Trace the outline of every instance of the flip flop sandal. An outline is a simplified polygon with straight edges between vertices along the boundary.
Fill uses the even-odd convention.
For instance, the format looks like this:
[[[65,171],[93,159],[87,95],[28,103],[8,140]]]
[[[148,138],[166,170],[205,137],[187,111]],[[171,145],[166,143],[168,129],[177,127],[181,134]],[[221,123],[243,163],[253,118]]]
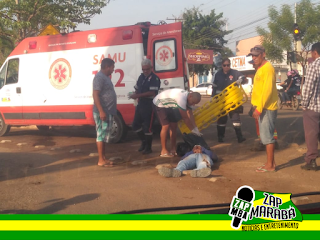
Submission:
[[[271,172],[276,172],[276,170],[269,170],[265,169],[262,167],[257,169],[256,168],[256,172],[260,173]]]
[[[113,167],[114,165],[110,163],[105,163],[107,164],[99,165],[99,164],[96,166],[103,167]]]
[[[164,153],[166,154],[161,154],[160,157],[169,157],[170,158],[174,156],[170,153]]]

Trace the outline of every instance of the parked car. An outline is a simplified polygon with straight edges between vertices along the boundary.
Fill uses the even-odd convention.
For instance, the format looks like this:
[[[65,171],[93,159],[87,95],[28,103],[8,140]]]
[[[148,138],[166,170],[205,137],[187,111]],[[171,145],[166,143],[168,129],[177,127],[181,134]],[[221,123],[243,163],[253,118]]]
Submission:
[[[197,87],[190,88],[191,91],[200,93],[202,95],[207,95],[211,96],[212,92],[212,84],[210,83],[203,83],[196,86]]]

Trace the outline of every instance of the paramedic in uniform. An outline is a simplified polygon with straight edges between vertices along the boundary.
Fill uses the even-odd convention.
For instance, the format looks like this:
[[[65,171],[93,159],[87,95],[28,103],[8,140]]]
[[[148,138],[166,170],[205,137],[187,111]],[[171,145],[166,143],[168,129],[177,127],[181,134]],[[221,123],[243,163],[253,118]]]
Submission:
[[[162,150],[160,156],[163,157],[171,157],[176,154],[176,141],[178,121],[182,118],[187,126],[192,132],[194,134],[200,136],[202,135],[196,126],[192,110],[192,107],[200,102],[201,98],[200,94],[196,92],[189,92],[183,89],[169,89],[164,91],[159,94],[154,98],[153,102],[156,106],[158,118],[162,126],[162,129],[160,134]],[[167,151],[166,145],[167,133],[170,128],[171,152]]]
[[[154,116],[154,109],[152,100],[158,93],[160,86],[160,81],[159,77],[152,72],[152,62],[148,59],[144,59],[141,64],[143,72],[138,79],[137,83],[134,88],[135,88],[135,93],[129,96],[129,98],[138,99],[138,104],[136,108],[135,113],[132,129],[136,132],[139,137],[141,141],[141,145],[138,151],[141,152],[143,151],[143,154],[147,154],[152,153],[152,140]]]
[[[230,68],[230,59],[227,58],[222,60],[222,69],[218,71],[215,75],[213,83],[213,87],[212,96],[220,93],[220,92],[231,84],[237,81],[241,84],[243,78],[246,78],[238,71]],[[239,113],[241,112],[242,106],[229,113],[230,118],[233,124],[238,141],[240,143],[246,140],[242,135],[241,128],[241,122]],[[223,139],[225,134],[226,124],[228,119],[227,115],[218,119],[217,126],[218,142],[224,142]]]

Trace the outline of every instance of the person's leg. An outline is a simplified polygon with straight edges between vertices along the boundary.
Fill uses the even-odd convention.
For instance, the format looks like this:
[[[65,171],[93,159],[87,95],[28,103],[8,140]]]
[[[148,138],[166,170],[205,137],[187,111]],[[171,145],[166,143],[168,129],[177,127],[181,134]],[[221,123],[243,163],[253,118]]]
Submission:
[[[143,131],[145,135],[146,142],[146,146],[143,152],[143,154],[148,154],[152,153],[152,148],[153,132],[154,114],[154,110],[151,104],[150,105],[146,105],[142,114],[143,122]]]
[[[182,172],[186,170],[191,170],[196,168],[197,154],[192,154],[188,156],[187,157],[180,161],[179,162],[176,168],[177,169]]]
[[[200,153],[198,153],[193,155],[196,155],[196,169],[192,170],[190,174],[192,178],[193,177],[206,177],[210,175],[211,173],[211,166],[213,165],[212,161],[208,155]]]
[[[133,122],[132,126],[132,130],[137,134],[141,142],[141,144],[138,150],[140,152],[144,151],[144,150],[146,146],[146,142],[145,135],[142,128],[142,115],[141,117],[142,112],[139,105],[136,108]]]
[[[156,110],[158,119],[162,127],[160,134],[161,144],[161,156],[168,156],[170,155],[168,149],[167,151],[166,144],[167,136],[169,128],[169,123],[170,123],[168,119],[166,109],[164,108],[158,108],[157,106]]]
[[[171,151],[170,149],[171,154],[175,155],[176,153],[176,146],[177,132],[178,124],[174,122],[170,122],[169,124],[170,130],[170,135],[171,147]]]
[[[290,103],[290,99],[288,93],[286,92],[284,92],[284,98],[286,103]]]
[[[161,150],[161,155],[168,155],[170,154],[168,150],[167,149],[166,144],[167,136],[169,128],[169,124],[167,125],[162,125],[161,134],[160,132],[161,145],[162,149]]]
[[[319,120],[320,114],[315,112],[311,110],[304,110],[303,113],[303,122],[305,135],[305,139],[307,147],[307,152],[304,159],[306,163],[305,165],[301,166],[302,169],[307,170],[317,170],[316,159],[318,156],[318,144],[319,124]]]
[[[260,116],[259,123],[261,142],[266,146],[267,162],[261,167],[256,170],[257,172],[261,172],[274,171],[276,167],[274,156],[275,142],[274,135],[275,123],[277,115],[277,110],[272,111],[270,110],[264,110]]]
[[[176,168],[172,169],[173,168],[161,167],[158,171],[158,172],[161,176],[168,177],[179,177],[181,176],[183,171],[188,170],[190,170],[196,168],[196,154],[192,154],[187,157],[179,162]]]
[[[217,124],[217,130],[218,138],[218,142],[224,142],[224,138],[226,125],[228,118],[227,114],[226,116],[224,116],[218,119]]]
[[[105,142],[104,142],[106,137],[107,123],[103,121],[101,121],[99,113],[93,113],[94,118],[96,125],[96,130],[97,136],[96,140],[98,153],[99,156],[98,163],[99,166],[112,165],[112,162],[107,160],[105,156]]]
[[[232,110],[229,115],[234,127],[235,131],[238,141],[238,143],[242,143],[242,142],[246,141],[246,138],[243,137],[241,129],[241,123],[240,114],[237,112],[233,112]]]
[[[280,97],[281,103],[285,103],[286,101],[285,94],[284,90],[282,93],[281,91],[279,95]]]

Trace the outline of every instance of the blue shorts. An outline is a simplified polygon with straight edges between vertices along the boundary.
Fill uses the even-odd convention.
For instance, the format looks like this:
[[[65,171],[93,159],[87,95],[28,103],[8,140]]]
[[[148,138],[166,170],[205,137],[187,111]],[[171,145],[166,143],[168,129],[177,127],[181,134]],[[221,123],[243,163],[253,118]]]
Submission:
[[[275,143],[274,134],[276,118],[277,118],[277,110],[266,110],[264,109],[260,116],[259,121],[259,125],[260,137],[262,144],[266,145]]]
[[[96,141],[99,142],[109,142],[110,135],[111,133],[111,129],[113,122],[113,116],[109,114],[107,114],[107,119],[106,121],[102,121],[100,118],[100,114],[95,112],[93,112],[94,122],[95,120],[96,126],[97,137]]]

